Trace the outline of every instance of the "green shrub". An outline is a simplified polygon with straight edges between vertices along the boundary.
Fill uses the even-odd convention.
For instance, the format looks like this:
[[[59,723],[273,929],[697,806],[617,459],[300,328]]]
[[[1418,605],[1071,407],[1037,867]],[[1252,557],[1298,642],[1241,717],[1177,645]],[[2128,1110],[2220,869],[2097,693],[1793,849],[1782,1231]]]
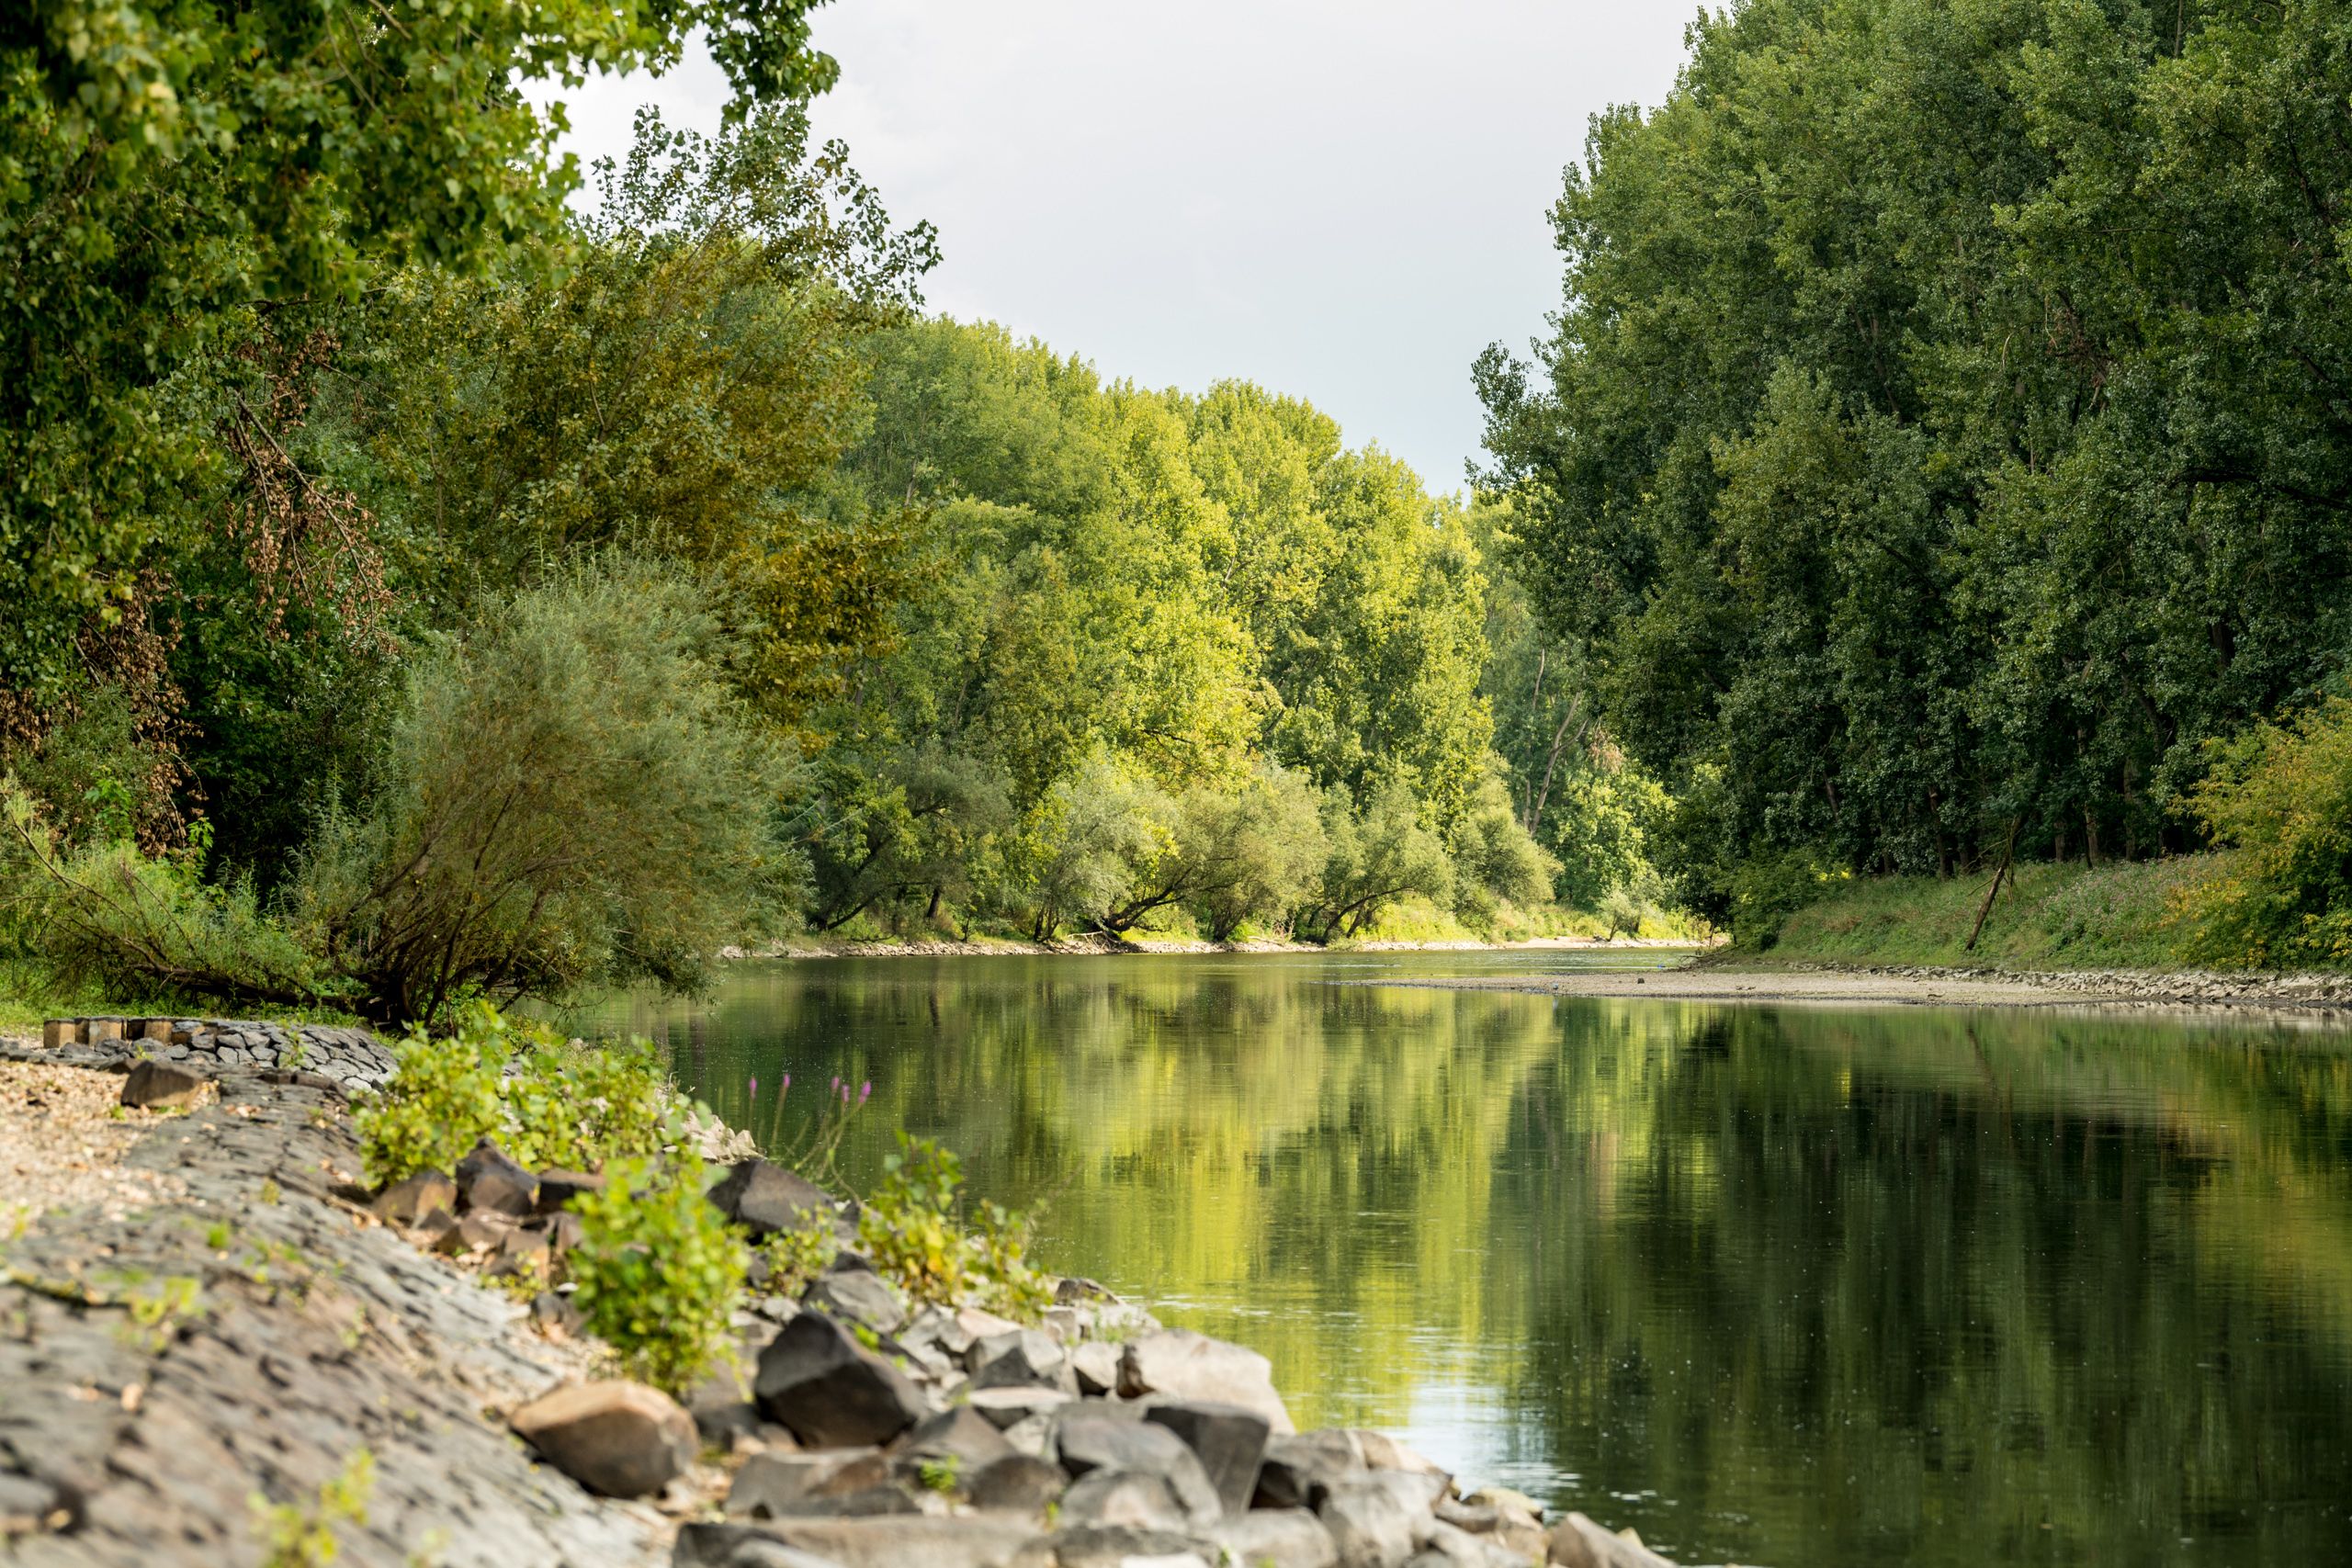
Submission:
[[[885,1179],[863,1204],[858,1243],[878,1271],[897,1284],[913,1300],[950,1306],[971,1303],[1019,1319],[1034,1320],[1052,1298],[1044,1282],[1025,1260],[1028,1228],[1025,1217],[987,1202],[968,1225],[959,1215],[958,1194],[963,1179],[958,1156],[935,1143],[899,1133],[899,1152],[885,1158]]]
[[[2260,725],[2235,743],[2217,750],[2215,767],[2191,796],[2190,807],[2218,840],[2235,849],[2214,875],[2182,888],[2178,902],[2188,927],[2188,951],[2203,963],[2245,966],[2336,965],[2352,960],[2352,700],[2334,697],[2284,723]]]
[[[526,1167],[594,1169],[611,1159],[651,1156],[672,1142],[678,1102],[671,1092],[658,1051],[645,1041],[572,1049],[542,1025],[514,1022],[486,1002],[459,1008],[452,1032],[438,1038],[420,1026],[395,1048],[396,1071],[390,1082],[362,1104],[354,1116],[368,1175],[376,1183],[392,1182],[424,1168],[447,1170],[485,1135]]]
[[[774,1233],[758,1245],[770,1268],[766,1289],[769,1293],[796,1297],[830,1265],[839,1251],[839,1243],[829,1223]]]
[[[1756,951],[1770,950],[1790,916],[1836,891],[1852,879],[1847,871],[1827,869],[1808,851],[1792,851],[1776,856],[1761,857],[1739,864],[1731,874],[1729,909],[1731,935],[1736,945]]]
[[[661,1166],[643,1160],[621,1160],[607,1168],[605,1188],[574,1200],[582,1238],[567,1258],[587,1327],[618,1351],[632,1376],[681,1394],[731,1351],[731,1313],[744,1288],[748,1259],[745,1244],[706,1195],[700,1159],[684,1156]]]

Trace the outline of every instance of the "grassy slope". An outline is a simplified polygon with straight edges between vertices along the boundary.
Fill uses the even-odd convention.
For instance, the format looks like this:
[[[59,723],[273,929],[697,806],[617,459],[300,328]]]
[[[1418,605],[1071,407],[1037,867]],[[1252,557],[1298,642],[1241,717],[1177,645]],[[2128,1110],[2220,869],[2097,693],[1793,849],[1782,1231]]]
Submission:
[[[1832,897],[1792,914],[1765,958],[1775,961],[1822,961],[1881,964],[1996,965],[2024,969],[2187,967],[2180,947],[2186,933],[2172,917],[2176,893],[2212,871],[2218,856],[2192,856],[2149,863],[2109,864],[2090,871],[2078,864],[2030,863],[2018,866],[2013,887],[2005,885],[1973,953],[1962,949],[1989,881],[1988,874],[1944,881],[1917,876],[1857,880]]]

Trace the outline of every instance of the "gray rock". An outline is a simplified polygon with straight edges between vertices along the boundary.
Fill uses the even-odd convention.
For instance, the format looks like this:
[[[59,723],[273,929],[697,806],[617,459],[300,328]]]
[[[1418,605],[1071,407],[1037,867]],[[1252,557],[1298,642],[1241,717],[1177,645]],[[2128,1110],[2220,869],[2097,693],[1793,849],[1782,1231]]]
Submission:
[[[1078,1392],[1087,1395],[1106,1395],[1116,1393],[1119,1373],[1120,1348],[1107,1343],[1093,1341],[1080,1344],[1069,1351],[1069,1360]]]
[[[892,1445],[892,1457],[919,1465],[925,1462],[948,1464],[959,1476],[968,1476],[993,1462],[1018,1455],[994,1424],[967,1405],[958,1405],[923,1418]]]
[[[537,1203],[537,1179],[532,1173],[506,1155],[494,1142],[484,1136],[458,1163],[454,1175],[463,1210],[493,1212],[522,1219],[534,1213]]]
[[[187,1108],[197,1100],[208,1079],[204,1075],[175,1063],[150,1059],[138,1062],[130,1070],[120,1091],[120,1103],[128,1108],[158,1110]]]
[[[904,1516],[847,1518],[786,1518],[757,1526],[737,1526],[725,1550],[740,1553],[747,1538],[780,1544],[841,1568],[1024,1568],[1046,1560],[1024,1550],[1037,1538],[1034,1526],[1002,1517]],[[700,1568],[767,1568],[788,1560],[740,1555],[678,1558]],[[706,1553],[713,1549],[697,1540],[694,1551]],[[686,1551],[682,1531],[680,1551]]]
[[[863,1324],[879,1335],[892,1335],[906,1320],[906,1309],[898,1292],[876,1273],[859,1270],[822,1274],[802,1292],[802,1305],[820,1309],[840,1319]]]
[[[615,1497],[639,1497],[659,1490],[692,1465],[698,1446],[695,1425],[682,1407],[660,1391],[634,1382],[608,1381],[565,1386],[522,1407],[510,1418],[514,1429],[547,1461],[591,1490]]]
[[[1301,1434],[1271,1437],[1262,1458],[1253,1506],[1262,1508],[1317,1508],[1332,1485],[1364,1470],[1361,1447],[1353,1432],[1332,1428]]]
[[[1415,1553],[1414,1516],[1389,1489],[1360,1475],[1332,1486],[1316,1510],[1318,1517],[1332,1537],[1340,1568],[1399,1568]]]
[[[800,1551],[787,1545],[763,1531],[740,1525],[694,1521],[680,1528],[671,1561],[674,1568],[842,1568],[836,1560]]]
[[[859,1347],[843,1328],[821,1313],[802,1313],[784,1327],[761,1354],[753,1395],[763,1412],[812,1448],[837,1448],[885,1443],[916,1423],[928,1410],[920,1391],[897,1367]]]
[[[1579,1512],[1571,1512],[1554,1529],[1549,1540],[1549,1562],[1564,1568],[1675,1568],[1670,1562],[1642,1545],[1637,1536],[1610,1532]]]
[[[1120,1525],[1174,1532],[1203,1522],[1179,1500],[1171,1484],[1161,1475],[1138,1471],[1097,1469],[1074,1481],[1060,1499],[1060,1519],[1077,1524]]]
[[[1128,1525],[1088,1525],[1065,1529],[1049,1538],[1054,1568],[1218,1568],[1217,1548],[1205,1539],[1181,1531]],[[1235,1568],[1258,1568],[1253,1562]]]
[[[1008,1430],[1028,1420],[1054,1415],[1077,1404],[1077,1398],[1064,1390],[1017,1385],[971,1390],[966,1402],[1001,1428]]]
[[[1081,1481],[1096,1471],[1125,1472],[1155,1476],[1164,1481],[1186,1524],[1202,1527],[1217,1521],[1225,1512],[1220,1496],[1193,1450],[1168,1428],[1125,1417],[1087,1412],[1068,1416],[1057,1424],[1054,1441],[1057,1459],[1073,1478]],[[1107,1517],[1102,1522],[1124,1522]]]
[[[1217,1494],[1223,1513],[1228,1516],[1247,1511],[1255,1493],[1258,1475],[1270,1434],[1264,1416],[1240,1406],[1206,1402],[1173,1401],[1153,1404],[1144,1413],[1144,1421],[1169,1429],[1193,1451]]]
[[[1055,1292],[1056,1303],[1061,1305],[1078,1305],[1097,1303],[1118,1304],[1122,1299],[1097,1281],[1085,1277],[1072,1276],[1058,1280]]]
[[[1430,1517],[1418,1521],[1414,1532],[1416,1555],[1408,1561],[1408,1568],[1529,1568],[1532,1556],[1509,1550],[1489,1537],[1471,1533]]]
[[[763,1158],[755,1157],[737,1163],[724,1179],[709,1191],[709,1200],[731,1219],[748,1227],[755,1237],[819,1226],[830,1229],[837,1213],[831,1198],[823,1190],[798,1174]]]
[[[1068,1485],[1068,1477],[1060,1467],[1031,1455],[1014,1452],[986,1465],[970,1474],[965,1484],[966,1498],[977,1508],[1035,1515],[1060,1497]]]
[[[1120,1392],[1131,1399],[1156,1393],[1176,1398],[1238,1404],[1264,1416],[1273,1434],[1291,1434],[1295,1429],[1272,1381],[1270,1361],[1255,1352],[1187,1330],[1170,1330],[1145,1335],[1125,1344],[1121,1359]]]
[[[1022,1329],[980,1339],[972,1346],[966,1358],[975,1388],[1011,1386],[1065,1387],[1067,1359],[1062,1348],[1051,1337],[1035,1330]]]
[[[891,1471],[888,1462],[875,1448],[810,1453],[760,1452],[747,1459],[731,1482],[724,1507],[728,1515],[758,1518],[777,1517],[800,1511],[799,1506],[812,1498],[854,1493],[885,1483]]]
[[[1259,1509],[1227,1519],[1208,1532],[1212,1540],[1229,1553],[1232,1561],[1254,1568],[1336,1568],[1339,1551],[1329,1533],[1313,1513],[1301,1509]]]
[[[385,1222],[406,1225],[414,1225],[424,1215],[437,1208],[454,1213],[457,1207],[458,1189],[450,1177],[438,1170],[426,1168],[388,1187],[369,1202],[370,1211]]]

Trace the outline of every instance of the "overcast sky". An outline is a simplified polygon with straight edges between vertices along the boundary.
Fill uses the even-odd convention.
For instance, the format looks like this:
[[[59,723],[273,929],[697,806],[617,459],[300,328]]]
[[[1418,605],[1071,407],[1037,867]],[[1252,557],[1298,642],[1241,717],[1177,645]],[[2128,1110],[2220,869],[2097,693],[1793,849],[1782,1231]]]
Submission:
[[[1592,113],[1613,103],[1657,104],[1672,83],[1693,0],[1465,0],[1409,6],[1388,0],[1212,0],[1145,6],[1102,0],[834,0],[814,15],[816,42],[841,62],[841,84],[811,110],[820,137],[841,136],[899,222],[926,218],[939,229],[944,261],[924,288],[930,306],[964,319],[989,318],[1091,360],[1108,377],[1193,389],[1236,376],[1307,398],[1340,421],[1350,444],[1374,442],[1411,462],[1436,491],[1458,488],[1481,426],[1468,365],[1497,338],[1522,350],[1558,299],[1559,271],[1545,215]],[[598,79],[565,97],[582,160],[625,151],[635,106],[654,101],[673,124],[716,130],[727,86],[705,54],[663,79]]]

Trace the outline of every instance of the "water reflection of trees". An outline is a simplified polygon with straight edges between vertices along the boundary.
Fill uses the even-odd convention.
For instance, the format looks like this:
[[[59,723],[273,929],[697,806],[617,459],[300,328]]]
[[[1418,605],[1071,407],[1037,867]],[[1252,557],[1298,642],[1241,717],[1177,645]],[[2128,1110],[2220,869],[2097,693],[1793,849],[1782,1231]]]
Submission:
[[[1178,1304],[1170,1314],[1266,1348],[1309,1418],[1396,1423],[1458,1353],[1516,1405],[1581,1498],[1708,1555],[1748,1560],[2119,1562],[2335,1560],[2352,1540],[2352,1056],[2331,1040],[2043,1015],[1778,1011],[1327,985],[1306,967],[990,963],[830,965],[746,976],[708,1020],[700,1089],[736,1117],[749,1073],[876,1080],[876,1104],[846,1162],[870,1178],[897,1123],[949,1140],[990,1192],[1047,1203],[1050,1254]]]
[[[2254,1035],[2193,1040],[2149,1026],[2004,1015],[1724,1012],[1696,1022],[1657,1097],[1635,1117],[1645,1144],[1630,1156],[1600,1105],[1622,1073],[1572,1047],[1525,1091],[1584,1146],[1544,1145],[1503,1161],[1496,1210],[1549,1215],[1524,1393],[1594,1493],[1666,1493],[1680,1505],[1646,1521],[1651,1531],[1733,1557],[1798,1540],[1819,1561],[2334,1561],[2352,1539],[2341,1499],[2351,1495],[2345,1269],[2352,1255],[2343,1053]]]

